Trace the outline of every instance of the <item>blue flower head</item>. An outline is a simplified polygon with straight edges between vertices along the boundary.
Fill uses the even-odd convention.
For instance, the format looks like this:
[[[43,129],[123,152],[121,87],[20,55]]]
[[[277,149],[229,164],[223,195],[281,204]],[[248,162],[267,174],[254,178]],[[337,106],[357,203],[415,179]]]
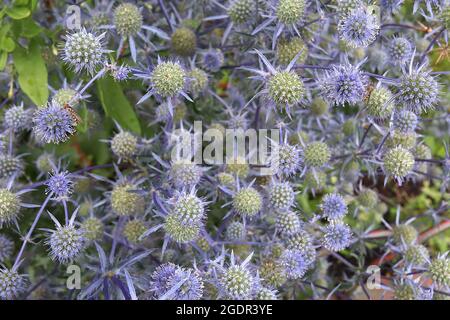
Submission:
[[[51,103],[45,107],[38,109],[35,113],[33,118],[34,128],[34,132],[39,139],[46,143],[54,143],[56,144],[67,141],[71,135],[75,133],[76,121],[71,113],[64,108],[54,103]]]
[[[359,8],[354,10],[348,15],[341,20],[338,25],[339,37],[352,47],[366,47],[376,40],[380,28],[377,17],[373,14],[368,12],[367,8]]]

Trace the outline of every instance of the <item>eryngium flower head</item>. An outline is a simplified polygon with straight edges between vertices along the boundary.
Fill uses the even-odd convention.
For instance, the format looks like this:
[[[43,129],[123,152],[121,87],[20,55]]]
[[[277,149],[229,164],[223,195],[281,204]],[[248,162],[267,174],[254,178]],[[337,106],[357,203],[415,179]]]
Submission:
[[[195,240],[199,237],[201,223],[193,224],[185,224],[181,217],[175,213],[171,213],[166,216],[165,222],[163,227],[167,235],[177,243],[188,243]]]
[[[148,228],[147,227],[143,221],[136,219],[135,220],[131,220],[126,223],[124,227],[123,234],[124,236],[129,242],[134,243],[138,243],[140,242],[140,238]]]
[[[299,37],[295,37],[289,40],[283,38],[278,42],[277,47],[277,56],[278,62],[282,65],[288,65],[296,56],[300,51],[301,53],[297,60],[297,63],[300,64],[304,63],[307,57],[308,53],[308,49],[303,40]]]
[[[412,47],[410,42],[405,38],[401,37],[398,37],[391,40],[387,47],[388,56],[391,63],[396,64],[402,64],[406,62],[411,58],[412,52]]]
[[[301,166],[300,150],[297,146],[288,144],[283,144],[279,146],[278,155],[278,170],[280,174],[287,176],[295,174],[299,170]]]
[[[12,299],[16,298],[25,290],[26,282],[25,277],[19,274],[16,270],[3,268],[0,271],[0,299]]]
[[[394,242],[398,245],[409,244],[411,244],[415,242],[418,236],[418,232],[412,225],[408,224],[400,224],[402,225],[395,226],[393,229],[393,238]]]
[[[104,230],[104,226],[103,222],[99,219],[94,217],[91,217],[82,222],[81,228],[83,231],[83,236],[84,236],[86,240],[91,241],[100,240],[103,235]]]
[[[113,19],[114,25],[119,35],[126,37],[127,36],[133,36],[138,33],[141,28],[143,23],[143,19],[142,15],[137,6],[131,3],[121,3],[114,11],[114,15]]]
[[[300,102],[305,93],[304,85],[299,75],[292,71],[280,71],[269,78],[268,83],[268,93],[270,97],[276,105],[281,106],[288,106],[294,105]]]
[[[338,105],[342,105],[346,103],[353,104],[363,100],[366,90],[367,78],[360,72],[358,68],[348,64],[333,66],[331,71],[327,72],[326,73],[320,84],[323,96],[331,103]]]
[[[262,206],[262,198],[258,191],[251,187],[247,187],[237,191],[234,196],[232,204],[234,209],[238,214],[243,215],[253,216],[257,214],[261,210]]]
[[[161,62],[156,66],[151,75],[152,86],[157,94],[161,95],[163,97],[171,97],[177,95],[184,88],[185,84],[186,77],[185,72],[179,63],[175,62]]]
[[[213,49],[211,48],[202,54],[201,59],[201,64],[205,70],[211,71],[212,72],[216,72],[220,70],[224,63],[224,56],[221,50],[219,49]]]
[[[52,103],[47,106],[36,111],[33,118],[34,128],[34,132],[39,139],[46,143],[54,143],[56,144],[67,141],[71,135],[75,133],[76,122],[72,114],[65,108],[53,103]]]
[[[202,170],[196,165],[192,163],[184,163],[183,161],[179,161],[172,164],[169,174],[170,178],[173,182],[174,185],[178,188],[188,188],[194,186],[199,183],[202,175]]]
[[[194,68],[187,74],[188,80],[188,84],[189,92],[195,97],[197,96],[207,88],[208,82],[208,77],[206,73],[202,70],[198,68]]]
[[[251,0],[232,0],[232,2],[228,8],[227,12],[232,22],[238,24],[242,24],[249,21],[254,11],[255,7],[255,1]]]
[[[23,104],[17,106],[13,106],[5,111],[4,118],[4,123],[5,127],[14,131],[15,132],[20,132],[25,130],[29,128],[31,119],[31,113],[24,109]]]
[[[415,266],[419,266],[422,265],[428,261],[429,261],[429,255],[428,250],[425,246],[418,244],[413,244],[409,246],[408,247],[404,253],[404,257],[407,262]]]
[[[136,154],[137,150],[137,138],[129,132],[125,131],[121,131],[112,138],[111,143],[111,148],[114,154],[121,159],[130,159]]]
[[[331,251],[340,251],[348,247],[352,240],[352,234],[351,230],[349,226],[343,223],[337,222],[339,223],[331,223],[327,226],[326,226],[324,230],[324,234],[322,240],[322,245],[327,249]]]
[[[270,186],[268,192],[268,199],[271,206],[276,209],[283,210],[289,209],[293,205],[295,197],[295,194],[289,182],[273,182]]]
[[[256,294],[256,300],[278,300],[278,298],[277,294],[278,294],[277,290],[271,289],[265,287],[261,287]]]
[[[0,156],[0,179],[7,179],[13,176],[14,174],[17,178],[18,177],[23,173],[24,168],[24,164],[21,158],[19,157],[15,157],[11,155],[7,154],[3,154],[1,155]]]
[[[305,164],[310,167],[317,168],[324,166],[330,160],[331,154],[329,148],[327,144],[323,142],[312,142],[305,147],[303,151],[303,160]]]
[[[361,7],[354,10],[339,21],[338,27],[339,37],[352,47],[366,47],[376,40],[380,28],[377,17],[366,8],[361,8]]]
[[[184,56],[190,56],[194,54],[196,50],[196,36],[194,32],[190,29],[185,27],[182,27],[175,30],[172,35],[171,39],[171,43],[172,49],[177,55]]]
[[[406,176],[412,171],[415,161],[412,153],[406,149],[402,147],[396,147],[388,150],[385,154],[383,158],[383,168],[386,174],[394,177],[397,181],[401,183]]]
[[[417,288],[410,283],[408,282],[406,283],[397,284],[394,288],[394,296],[395,300],[416,300],[417,298]]]
[[[308,264],[303,254],[300,250],[294,249],[288,249],[283,252],[280,258],[280,263],[284,269],[287,277],[291,279],[299,279],[303,277],[308,269]]]
[[[48,193],[52,192],[57,199],[67,199],[73,191],[73,181],[70,179],[68,171],[62,171],[60,172],[54,172],[46,182],[47,189],[46,192]]]
[[[418,119],[416,115],[416,114],[411,111],[406,110],[403,110],[399,111],[394,114],[393,123],[393,128],[398,131],[403,133],[407,133],[414,132],[416,128],[418,123]]]
[[[117,184],[113,189],[110,196],[111,205],[112,209],[116,214],[121,215],[133,215],[145,212],[145,200],[143,196],[137,192],[135,192],[137,187],[130,183],[124,183],[122,184]]]
[[[277,229],[283,237],[284,236],[290,236],[296,234],[300,229],[300,220],[297,214],[293,211],[284,211],[280,212],[276,212],[276,222],[275,224]]]
[[[56,230],[53,230],[50,236],[47,240],[47,244],[50,246],[50,255],[53,260],[58,260],[60,263],[65,264],[69,263],[79,256],[83,249],[85,240],[81,230],[72,225],[65,225],[63,226],[57,226]]]
[[[366,105],[367,107],[367,113],[372,117],[376,119],[388,119],[391,115],[394,108],[393,97],[391,92],[386,88],[381,86],[376,88],[371,92]]]
[[[63,88],[56,91],[57,92],[53,95],[51,103],[61,106],[63,106],[67,104],[73,106],[77,103],[79,99],[76,97],[77,93],[76,91],[70,88]]]
[[[341,195],[337,194],[328,194],[323,197],[320,207],[324,216],[329,220],[338,220],[342,218],[346,215],[348,211],[346,203],[344,199]]]
[[[284,241],[287,249],[295,250],[299,250],[302,254],[306,263],[309,265],[315,261],[316,257],[316,253],[311,236],[304,230],[300,229],[297,233],[293,234],[288,237],[285,237]]]
[[[195,191],[189,192],[191,193],[181,192],[179,193],[173,198],[170,201],[173,205],[171,213],[177,216],[179,220],[182,224],[191,225],[196,225],[201,223],[204,217],[205,211],[204,204],[202,200],[195,195]]]
[[[237,221],[233,221],[227,228],[226,230],[226,234],[225,235],[227,240],[232,241],[237,241],[245,239],[246,231],[245,227],[241,222]]]
[[[5,261],[11,257],[14,249],[14,242],[11,240],[5,235],[0,235],[0,263],[4,263]]]
[[[373,208],[377,205],[378,201],[378,196],[377,192],[371,189],[363,189],[359,194],[357,198],[359,204],[363,207],[369,209]]]
[[[203,295],[203,281],[201,277],[197,272],[190,268],[183,268],[171,263],[167,263],[157,267],[157,268],[152,275],[151,289],[154,293],[154,296],[158,299],[163,298],[173,300],[199,300]]]
[[[0,188],[0,227],[5,224],[7,225],[16,220],[19,214],[21,206],[20,198],[14,193],[9,190],[4,188]]]
[[[221,274],[219,278],[219,282],[222,289],[228,298],[235,299],[235,300],[242,299],[248,299],[251,295],[254,283],[254,279],[252,275],[248,269],[244,266],[240,265],[231,265],[230,267],[224,270]]]
[[[393,130],[390,135],[386,141],[385,145],[387,148],[402,147],[409,150],[414,147],[415,143],[416,145],[417,136],[415,132],[411,132],[405,133],[397,130]]]
[[[337,11],[340,17],[344,17],[348,15],[355,9],[356,9],[361,6],[361,1],[359,0],[337,0]]]
[[[104,52],[102,41],[104,34],[97,36],[92,33],[88,32],[84,29],[82,29],[74,33],[66,35],[66,40],[62,57],[64,61],[74,68],[75,72],[86,71],[92,74],[98,66],[104,63]]]
[[[294,24],[302,19],[304,14],[305,8],[305,0],[279,0],[278,5],[276,9],[276,15],[280,22],[284,24],[289,25]]]
[[[438,101],[439,89],[438,83],[430,73],[430,72],[419,68],[408,73],[405,73],[401,76],[397,96],[397,101],[407,108],[415,112],[419,112],[432,110]]]
[[[433,281],[438,285],[444,287],[446,287],[450,286],[450,261],[447,257],[443,256],[444,257],[439,257],[432,260],[431,261],[429,265],[428,270],[430,274]]]

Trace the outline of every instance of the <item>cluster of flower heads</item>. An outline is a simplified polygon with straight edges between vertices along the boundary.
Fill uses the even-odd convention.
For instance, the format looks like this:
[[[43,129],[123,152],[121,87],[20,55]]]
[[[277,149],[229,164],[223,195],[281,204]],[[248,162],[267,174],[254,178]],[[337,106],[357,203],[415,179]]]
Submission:
[[[40,1],[33,15],[36,24],[49,31],[38,36],[55,50],[41,52],[47,67],[51,95],[47,102],[38,106],[24,83],[14,76],[14,56],[2,51],[1,87],[9,95],[1,104],[0,171],[0,299],[68,299],[162,299],[185,300],[212,299],[327,299],[339,296],[354,299],[381,297],[388,299],[448,299],[450,295],[450,260],[447,256],[450,221],[450,141],[449,59],[450,2],[416,0],[413,5],[398,1],[333,0],[327,3],[306,0],[148,1],[95,1],[81,4],[81,26],[65,30],[66,2],[57,0],[51,11]],[[182,131],[194,140],[198,139],[197,123],[224,135],[227,129],[277,129],[276,154],[267,156],[278,165],[269,175],[259,165],[238,157],[224,164],[194,162],[174,156],[173,133]],[[66,287],[66,269],[74,264],[82,267],[81,289],[74,293]],[[375,265],[382,269],[382,281],[376,292],[367,289],[367,269]],[[192,158],[208,148],[195,145]],[[16,46],[26,46],[26,41],[18,41]]]

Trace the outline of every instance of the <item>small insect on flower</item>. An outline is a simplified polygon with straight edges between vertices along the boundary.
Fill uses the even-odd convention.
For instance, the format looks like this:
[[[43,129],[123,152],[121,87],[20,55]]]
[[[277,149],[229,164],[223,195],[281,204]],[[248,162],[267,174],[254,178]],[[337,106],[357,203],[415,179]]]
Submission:
[[[329,194],[325,195],[320,206],[323,214],[329,221],[342,219],[347,213],[348,211],[347,205],[343,197],[339,194],[333,193],[335,194]]]
[[[33,119],[34,127],[33,129],[38,139],[46,143],[51,143],[58,144],[67,141],[71,135],[73,135],[76,131],[76,127],[77,123],[74,119],[73,114],[65,108],[53,103],[49,103],[46,107],[38,109],[35,113]]]
[[[368,8],[361,7],[352,11],[339,21],[338,27],[339,37],[348,44],[353,47],[367,47],[376,40],[380,28],[378,18],[368,10]]]
[[[352,238],[352,234],[351,230],[349,226],[341,222],[337,222],[335,223],[331,223],[325,227],[323,236],[322,241],[322,245],[327,249],[331,251],[340,251],[346,248],[351,244]]]
[[[18,298],[21,293],[25,291],[26,287],[26,282],[25,276],[20,274],[14,269],[8,269],[3,266],[0,270],[0,298],[10,300],[16,298]]]

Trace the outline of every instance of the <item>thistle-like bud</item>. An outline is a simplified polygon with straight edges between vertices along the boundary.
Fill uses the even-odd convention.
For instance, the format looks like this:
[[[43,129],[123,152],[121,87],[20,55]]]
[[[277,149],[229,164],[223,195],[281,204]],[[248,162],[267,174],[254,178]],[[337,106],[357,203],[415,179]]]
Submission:
[[[197,41],[195,33],[191,29],[184,27],[182,27],[175,30],[172,35],[171,39],[171,43],[172,49],[177,55],[184,56],[190,56],[194,54],[196,50],[196,41]]]
[[[93,241],[101,239],[103,235],[104,230],[104,226],[103,222],[99,219],[94,217],[90,217],[83,222],[81,226],[84,238],[89,241]]]
[[[230,5],[227,11],[230,18],[232,22],[238,24],[242,24],[249,21],[255,9],[255,1],[249,0],[234,0]]]
[[[298,216],[295,212],[291,211],[284,211],[280,212],[276,212],[276,227],[282,236],[288,237],[293,235],[300,231],[300,220]]]
[[[136,219],[137,220],[131,220],[126,223],[123,230],[123,234],[124,236],[129,242],[134,243],[138,243],[140,242],[140,238],[144,233],[147,229],[147,228],[144,222],[140,220]]]
[[[407,262],[416,266],[419,266],[425,264],[429,259],[429,253],[426,247],[422,245],[418,244],[417,245],[413,244],[413,245],[408,246],[404,253],[404,257]]]
[[[295,37],[289,40],[283,38],[278,42],[277,49],[277,56],[278,62],[282,65],[288,65],[296,57],[299,52],[300,54],[297,59],[297,63],[301,64],[305,62],[308,54],[308,49],[303,40],[299,37]]]
[[[141,29],[143,22],[143,18],[141,13],[138,7],[133,4],[129,3],[121,3],[114,11],[114,15],[113,19],[114,25],[119,35],[126,37],[127,36],[134,36]]]
[[[307,166],[315,168],[321,167],[327,163],[330,160],[331,156],[329,148],[327,144],[323,142],[312,142],[307,145],[304,149],[303,154],[304,162]]]
[[[82,251],[84,247],[85,239],[81,230],[72,225],[66,225],[64,226],[57,226],[57,229],[53,231],[49,237],[46,242],[50,248],[50,255],[53,260],[58,260],[61,264],[65,264],[69,263],[78,257]]]
[[[373,208],[377,205],[378,201],[378,196],[377,192],[371,189],[363,189],[359,194],[357,198],[358,203],[363,207],[369,209]]]
[[[372,117],[376,119],[381,119],[379,120],[387,119],[391,116],[394,106],[392,99],[392,93],[386,88],[381,86],[376,88],[371,92],[366,105],[367,107],[367,113]]]
[[[18,177],[22,175],[24,169],[24,165],[22,159],[19,157],[15,157],[11,155],[7,154],[1,154],[0,157],[0,179],[7,179],[13,176],[14,174],[17,178]]]
[[[111,193],[110,200],[112,209],[116,214],[124,216],[135,215],[144,212],[145,208],[145,201],[144,197],[136,192],[132,192],[137,189],[135,186],[129,183],[125,183],[123,184],[119,184],[114,187]]]
[[[30,124],[31,120],[31,116],[29,112],[24,109],[23,105],[19,105],[17,106],[13,106],[5,111],[4,118],[4,123],[5,127],[11,129],[15,132],[20,132],[29,129]]]
[[[10,300],[18,297],[20,293],[21,293],[25,290],[26,282],[24,275],[20,275],[16,270],[3,268],[0,271],[0,298]]]
[[[450,286],[450,259],[449,259],[444,256],[445,257],[440,257],[433,259],[430,263],[429,268],[429,272],[431,275],[432,280],[437,284],[443,287],[447,287]]]
[[[293,205],[295,198],[295,194],[292,188],[288,182],[273,182],[269,188],[268,193],[268,199],[271,206],[276,209],[280,210],[284,210],[288,209]]]
[[[391,40],[387,47],[388,56],[391,62],[395,64],[407,62],[410,58],[412,54],[412,48],[411,44],[407,39],[402,37],[398,37]]]
[[[7,189],[1,188],[0,191],[0,226],[5,224],[7,225],[16,220],[20,212],[20,200],[18,196],[14,193]]]
[[[262,198],[258,191],[252,187],[248,187],[240,190],[235,193],[232,204],[235,211],[241,215],[245,215],[252,216],[256,215],[262,208]]]
[[[241,222],[235,221],[231,223],[230,224],[226,230],[226,239],[230,241],[239,241],[245,239],[246,231],[245,227]]]
[[[326,194],[322,200],[320,207],[325,217],[329,220],[338,220],[343,218],[347,214],[348,210],[347,205],[344,199],[341,195],[337,194]]]
[[[413,156],[411,152],[406,149],[402,147],[396,147],[388,150],[385,154],[383,158],[383,167],[385,171],[388,175],[392,175],[397,180],[401,181],[410,173],[413,168],[415,161]]]
[[[177,95],[184,88],[185,84],[186,76],[185,72],[179,63],[173,62],[161,62],[156,66],[151,75],[151,80],[153,87],[157,94],[161,95],[163,97],[171,97]]]
[[[324,234],[322,241],[322,245],[327,249],[331,251],[340,251],[346,248],[350,245],[352,238],[352,234],[351,230],[349,226],[343,223],[331,223],[325,227]]]
[[[220,276],[219,281],[222,288],[227,297],[234,299],[245,299],[250,297],[253,288],[254,282],[253,277],[249,271],[245,266],[237,265],[233,265],[223,271],[223,272]]]
[[[393,239],[396,244],[401,245],[404,243],[407,244],[411,244],[417,240],[418,234],[417,230],[411,225],[409,224],[402,224],[393,228]]]
[[[295,23],[302,19],[305,9],[305,0],[279,0],[278,5],[276,9],[276,16],[283,24],[290,25]]]
[[[115,155],[122,159],[130,159],[136,154],[137,150],[137,138],[129,132],[125,131],[121,131],[112,138],[111,143],[111,149]]]
[[[189,90],[193,95],[195,97],[205,90],[208,84],[208,77],[206,73],[202,70],[198,68],[193,68],[188,74],[187,73]]]
[[[299,75],[294,72],[290,71],[280,71],[275,74],[269,79],[268,84],[268,93],[271,99],[279,106],[293,105],[299,103],[305,93],[304,85]]]

